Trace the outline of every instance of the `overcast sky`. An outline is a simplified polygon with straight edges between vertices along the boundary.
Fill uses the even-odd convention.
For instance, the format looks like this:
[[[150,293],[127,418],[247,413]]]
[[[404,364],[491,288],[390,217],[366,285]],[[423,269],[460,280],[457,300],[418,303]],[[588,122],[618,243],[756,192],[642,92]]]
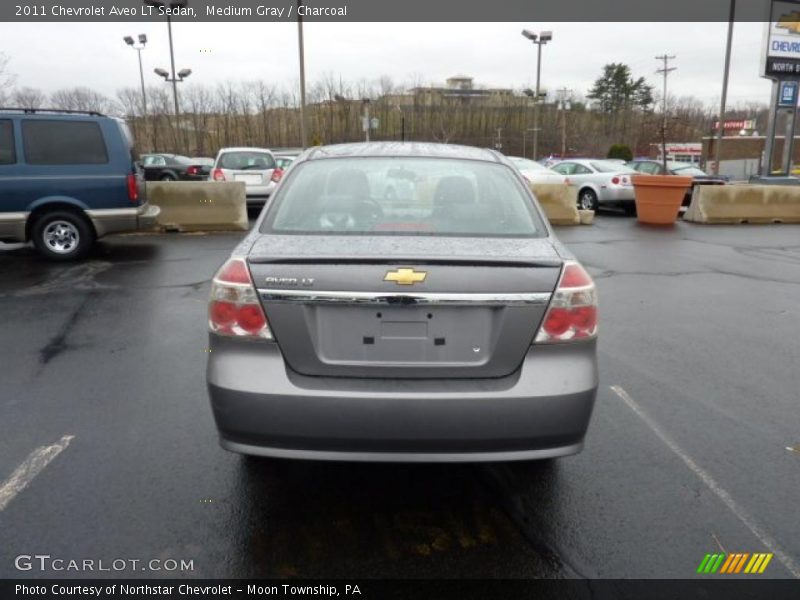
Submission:
[[[535,46],[519,35],[522,28],[554,31],[554,40],[543,49],[542,86],[553,89],[565,86],[585,94],[607,62],[623,62],[660,89],[656,54],[676,54],[675,71],[669,78],[670,94],[696,96],[706,103],[719,103],[727,23],[305,23],[307,79],[311,82],[329,74],[351,82],[387,75],[398,83],[414,80],[437,84],[453,74],[471,75],[479,85],[519,88],[532,87],[535,80]],[[122,36],[146,33],[150,41],[143,54],[147,84],[159,84],[153,67],[169,68],[167,23],[154,21],[145,23],[0,23],[0,49],[11,58],[9,69],[18,76],[17,85],[38,87],[48,92],[64,87],[89,86],[112,97],[119,87],[139,85],[136,53],[124,44]],[[177,69],[192,68],[191,81],[214,84],[228,80],[263,79],[287,88],[298,83],[297,26],[293,23],[176,23],[173,27]],[[763,25],[759,23],[736,23],[729,95],[731,105],[746,101],[769,101],[770,83],[758,76]]]

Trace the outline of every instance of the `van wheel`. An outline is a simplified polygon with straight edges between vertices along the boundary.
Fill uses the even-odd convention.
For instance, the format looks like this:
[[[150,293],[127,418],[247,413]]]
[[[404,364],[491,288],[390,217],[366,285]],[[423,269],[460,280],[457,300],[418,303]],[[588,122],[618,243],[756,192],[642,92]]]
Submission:
[[[69,261],[84,258],[88,253],[94,241],[94,231],[86,219],[80,215],[69,211],[54,211],[45,213],[35,219],[32,229],[32,241],[41,255],[48,259],[58,261]]]
[[[175,181],[175,177],[169,174],[165,174],[160,177],[160,181],[164,182],[168,182]]]

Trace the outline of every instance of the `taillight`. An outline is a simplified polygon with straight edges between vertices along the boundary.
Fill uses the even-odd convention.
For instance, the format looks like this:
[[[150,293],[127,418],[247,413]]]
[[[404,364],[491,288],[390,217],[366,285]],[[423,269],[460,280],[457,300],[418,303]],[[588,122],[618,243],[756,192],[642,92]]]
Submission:
[[[616,176],[614,176],[611,180],[612,184],[618,185],[620,182],[620,178]]]
[[[137,202],[139,198],[138,182],[135,174],[128,174],[127,179],[127,189],[130,202]]]
[[[214,168],[212,177],[214,181],[225,181],[225,177],[223,171],[219,168]]]
[[[281,168],[275,168],[271,176],[271,181],[276,183],[280,181],[284,172],[285,171]]]
[[[199,167],[197,166],[189,166],[186,171],[188,175],[197,175],[199,172]]]
[[[598,321],[598,307],[596,289],[591,277],[579,263],[572,261],[565,263],[559,282],[535,339],[535,343],[552,343],[584,340],[596,337]]]
[[[272,334],[245,261],[240,258],[230,258],[219,270],[212,281],[208,315],[210,332],[220,335],[247,338],[273,340]]]

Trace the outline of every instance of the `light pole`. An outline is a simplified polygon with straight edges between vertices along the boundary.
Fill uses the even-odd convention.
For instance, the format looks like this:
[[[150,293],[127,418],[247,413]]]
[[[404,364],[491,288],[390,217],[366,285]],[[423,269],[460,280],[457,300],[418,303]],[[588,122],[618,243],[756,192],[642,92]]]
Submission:
[[[138,34],[138,46],[132,36],[126,36],[123,38],[126,44],[137,51],[139,65],[141,86],[142,98],[142,106],[143,124],[146,135],[148,116],[146,93],[141,52],[145,47],[147,42],[147,38],[146,34]],[[155,136],[155,128],[154,130],[154,138]]]
[[[303,24],[300,8],[303,4],[303,0],[297,0],[298,40],[299,62],[300,88],[300,121],[301,145],[304,150],[307,146],[306,115],[306,89],[304,55],[304,47]]]
[[[537,64],[536,85],[534,102],[534,127],[533,150],[533,160],[537,160],[538,152],[539,107],[540,95],[541,97],[540,86],[542,46],[552,40],[552,31],[543,31],[539,34],[530,31],[526,29],[522,31],[522,36],[537,45]]]
[[[730,0],[730,14],[729,18],[723,78],[723,85],[717,132],[716,131],[715,160],[714,174],[719,176],[720,170],[721,146],[723,141],[724,131],[724,121],[725,117],[731,56],[733,33],[735,18],[736,4],[736,0]]]
[[[176,74],[175,65],[173,41],[171,25],[171,18],[170,14],[172,10],[186,7],[189,0],[144,0],[144,4],[155,7],[162,7],[167,9],[166,14],[168,29],[171,69],[171,76],[162,69],[157,69],[154,71],[168,82],[172,83],[176,130],[179,126],[179,108],[177,87],[177,83],[188,77],[191,73],[191,69],[183,69]],[[187,142],[184,138],[184,146]]]

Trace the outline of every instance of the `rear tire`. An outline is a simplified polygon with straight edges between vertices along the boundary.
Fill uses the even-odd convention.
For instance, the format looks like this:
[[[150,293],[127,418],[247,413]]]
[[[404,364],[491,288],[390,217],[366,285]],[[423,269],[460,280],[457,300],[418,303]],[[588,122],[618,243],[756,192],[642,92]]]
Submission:
[[[588,188],[580,190],[578,197],[578,208],[584,210],[590,210],[597,211],[598,207],[598,199],[596,193],[592,190]]]
[[[160,181],[165,182],[175,181],[175,178],[172,176],[168,174],[167,174],[160,176]]]
[[[32,226],[31,233],[32,240],[38,252],[44,257],[50,260],[63,262],[82,259],[87,255],[95,240],[95,234],[93,228],[86,218],[76,212],[61,210],[56,210],[40,214],[35,220]]]

